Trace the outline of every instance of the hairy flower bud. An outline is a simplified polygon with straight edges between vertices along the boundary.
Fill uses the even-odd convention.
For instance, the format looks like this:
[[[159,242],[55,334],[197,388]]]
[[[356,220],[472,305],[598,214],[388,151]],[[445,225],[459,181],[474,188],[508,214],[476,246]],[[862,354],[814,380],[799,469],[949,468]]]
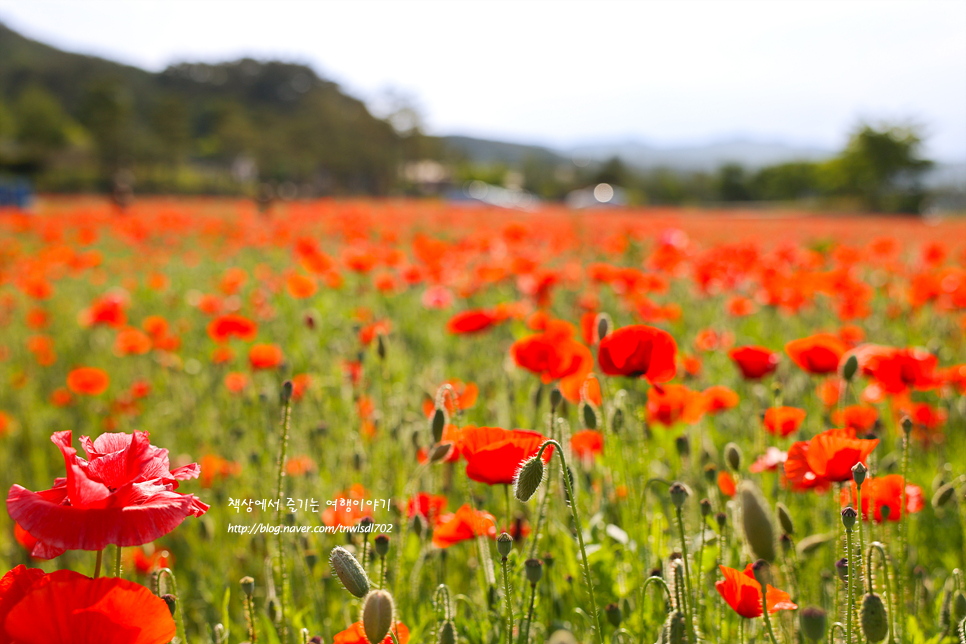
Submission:
[[[506,532],[502,532],[496,540],[498,553],[500,554],[501,558],[505,560],[508,556],[512,549],[513,538]]]
[[[823,609],[816,607],[807,607],[800,613],[800,622],[802,631],[806,638],[812,641],[818,641],[822,639],[826,636],[827,617],[826,613]]]
[[[738,445],[732,442],[729,442],[724,449],[725,460],[732,471],[736,472],[740,470],[742,459],[742,453]]]
[[[394,622],[394,602],[390,593],[381,589],[370,592],[365,598],[362,613],[363,628],[367,639],[371,642],[381,643],[388,634]]]
[[[339,578],[345,588],[351,594],[359,598],[365,597],[370,589],[370,582],[363,567],[351,553],[341,546],[337,546],[330,552],[330,563],[334,572]]]
[[[522,502],[527,502],[535,494],[543,479],[545,470],[543,460],[536,454],[524,461],[517,473],[514,485],[514,494],[516,498]]]
[[[789,535],[794,534],[794,524],[789,509],[781,502],[776,502],[776,512],[783,531]]]
[[[758,489],[751,481],[745,480],[739,486],[738,494],[742,511],[742,526],[746,540],[753,554],[757,557],[767,562],[774,562],[776,557],[776,532],[770,507]]]
[[[884,640],[888,634],[889,627],[886,609],[880,596],[873,593],[869,593],[863,598],[860,614],[860,621],[863,633],[866,639],[872,644],[878,644]]]

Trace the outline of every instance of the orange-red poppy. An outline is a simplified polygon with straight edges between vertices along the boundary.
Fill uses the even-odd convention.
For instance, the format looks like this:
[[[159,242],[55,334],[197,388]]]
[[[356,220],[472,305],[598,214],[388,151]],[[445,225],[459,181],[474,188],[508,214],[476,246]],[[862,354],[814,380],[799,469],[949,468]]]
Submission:
[[[471,310],[454,314],[447,323],[447,331],[452,334],[469,334],[481,332],[492,326],[497,322],[497,318],[491,312],[483,310]]]
[[[798,430],[806,415],[805,410],[793,407],[772,407],[767,409],[764,415],[764,426],[767,431],[773,435],[777,436],[786,437]]]
[[[792,341],[786,344],[785,350],[794,363],[807,372],[818,375],[832,373],[837,371],[841,357],[849,349],[838,336],[826,333],[821,333]]]
[[[446,412],[451,415],[456,413],[457,409],[461,412],[472,408],[476,403],[479,391],[477,385],[472,382],[465,383],[458,379],[448,379],[436,391],[437,396],[442,396]],[[435,398],[427,395],[423,401],[423,411],[427,417],[431,417],[435,411],[436,405]]]
[[[288,292],[293,298],[300,299],[304,299],[310,297],[316,293],[317,289],[317,283],[313,278],[299,273],[291,273],[286,280],[286,287]]]
[[[521,338],[511,346],[510,354],[516,364],[541,377],[542,382],[547,383],[581,373],[580,384],[593,367],[593,358],[589,349],[578,341],[571,339],[575,332],[573,325],[560,320],[551,320],[545,323],[543,332]]]
[[[739,403],[739,398],[738,394],[728,387],[721,385],[715,385],[706,389],[702,392],[703,400],[703,408],[706,413],[715,414],[728,409],[736,407]]]
[[[857,433],[866,433],[874,428],[878,417],[878,411],[874,407],[863,405],[854,405],[845,408],[841,411],[837,410],[832,413],[832,419],[835,424],[845,428],[851,429]]]
[[[734,348],[729,352],[729,356],[735,363],[745,379],[759,379],[772,373],[776,370],[779,363],[779,355],[764,347],[753,345]]]
[[[912,348],[908,349],[896,349],[886,355],[878,355],[869,367],[872,376],[880,385],[884,391],[890,394],[902,393],[911,389],[924,390],[932,388],[939,384],[938,376],[935,372],[938,362],[936,356],[924,349]]]
[[[249,351],[249,362],[253,370],[259,370],[272,369],[278,367],[283,362],[284,358],[281,348],[277,345],[273,344],[260,344],[253,345]]]
[[[720,492],[725,496],[729,498],[735,497],[736,489],[736,483],[733,477],[726,470],[720,470],[717,477],[717,484]]]
[[[366,636],[362,622],[360,621],[351,625],[345,630],[334,635],[333,640],[333,644],[370,644]],[[394,632],[398,640],[399,644],[408,644],[410,636],[408,628],[401,622],[396,622]],[[379,644],[393,644],[392,636],[388,635]]]
[[[673,337],[667,332],[657,328],[644,325],[630,325],[616,330],[600,341],[598,348],[598,361],[603,372],[608,375],[643,377],[654,383],[662,383],[671,380],[676,374],[676,359],[677,346]]]
[[[67,386],[73,393],[93,396],[102,394],[106,391],[109,385],[110,381],[108,374],[102,369],[91,367],[80,367],[71,371],[67,377]]]
[[[495,538],[496,532],[496,525],[495,518],[490,514],[484,511],[475,510],[466,503],[455,512],[440,516],[434,529],[432,540],[434,545],[439,548],[446,548],[457,543],[475,538],[481,535]]]
[[[868,521],[870,504],[873,509],[873,517],[876,522],[882,522],[882,507],[889,507],[888,520],[894,522],[899,521],[902,515],[902,493],[905,486],[906,500],[906,511],[910,513],[916,513],[924,509],[924,503],[922,490],[919,486],[907,482],[903,487],[903,477],[899,474],[891,474],[886,476],[866,478],[862,486],[862,496],[861,500],[863,519]],[[841,503],[843,508],[848,505],[855,506],[857,493],[856,485],[854,480],[851,484],[851,491],[844,488],[841,492]]]
[[[670,427],[678,422],[693,423],[700,419],[704,411],[704,399],[701,393],[690,390],[686,386],[677,384],[649,388],[647,394],[647,412],[649,421]]]
[[[496,427],[467,427],[460,433],[460,453],[467,460],[466,474],[472,480],[491,485],[502,484],[511,485],[522,462],[537,453],[540,447],[547,439],[542,435],[534,431],[518,429],[508,430]],[[553,449],[552,445],[543,452],[543,461],[549,462]]]
[[[879,443],[879,439],[856,439],[854,431],[847,429],[830,429],[815,436],[809,441],[796,442],[790,447],[784,467],[786,479],[793,490],[803,490],[813,488],[827,488],[830,483],[852,480],[852,467],[860,462],[866,462],[871,453]]]
[[[579,458],[584,461],[588,461],[592,460],[594,456],[603,452],[603,436],[600,432],[593,430],[583,430],[575,433],[571,436],[570,443],[572,452]]]
[[[749,564],[743,572],[724,566],[719,566],[724,579],[716,582],[715,587],[723,599],[736,613],[742,617],[750,619],[759,617],[763,614],[761,586],[755,578],[752,569],[752,564]],[[780,610],[794,610],[799,607],[792,602],[788,593],[767,585],[765,597],[769,614],[773,614]]]
[[[119,331],[115,339],[114,351],[115,355],[121,356],[132,355],[142,355],[148,353],[151,349],[153,344],[151,339],[145,332],[133,327],[127,327]]]
[[[226,342],[233,337],[246,341],[254,340],[257,334],[257,323],[246,317],[238,314],[230,313],[214,319],[207,325],[207,332],[213,341],[221,343]]]
[[[407,505],[407,517],[412,518],[418,514],[424,518],[432,525],[434,525],[445,509],[448,502],[447,497],[443,495],[434,495],[423,492],[420,492],[408,500]]]

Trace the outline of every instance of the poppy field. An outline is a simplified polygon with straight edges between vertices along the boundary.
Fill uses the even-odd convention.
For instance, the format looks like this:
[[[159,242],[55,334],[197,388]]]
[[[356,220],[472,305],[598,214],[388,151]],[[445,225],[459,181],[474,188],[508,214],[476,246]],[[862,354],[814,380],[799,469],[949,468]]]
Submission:
[[[918,644],[966,640],[966,221],[675,209],[516,212],[414,200],[281,202],[264,212],[245,199],[144,199],[122,211],[96,198],[49,198],[34,215],[0,210],[0,476],[8,497],[0,521],[0,644],[318,642],[329,643],[618,644],[860,642]]]

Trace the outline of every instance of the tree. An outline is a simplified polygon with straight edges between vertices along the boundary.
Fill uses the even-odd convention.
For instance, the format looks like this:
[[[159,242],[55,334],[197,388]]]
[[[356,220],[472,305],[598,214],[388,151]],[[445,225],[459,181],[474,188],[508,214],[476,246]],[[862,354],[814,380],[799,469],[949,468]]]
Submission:
[[[858,197],[866,208],[873,211],[918,212],[925,195],[920,180],[922,173],[934,164],[930,161],[919,157],[922,141],[915,128],[896,126],[886,126],[881,129],[875,129],[868,125],[861,125],[852,135],[846,148],[839,156],[824,164],[821,169],[826,187],[834,194]]]
[[[723,201],[729,202],[748,201],[750,196],[747,184],[748,182],[744,168],[740,164],[734,163],[728,163],[721,166],[716,177],[716,187],[719,198]]]
[[[45,161],[53,153],[66,147],[69,141],[68,133],[71,120],[55,97],[39,85],[30,85],[21,93],[15,105],[15,120],[17,124],[16,140],[22,149],[23,156],[40,161]]]
[[[131,131],[134,106],[132,97],[119,82],[109,79],[102,79],[89,86],[82,100],[79,115],[81,122],[89,132],[94,141],[101,166],[102,180],[107,184],[122,165],[122,159],[131,153]]]

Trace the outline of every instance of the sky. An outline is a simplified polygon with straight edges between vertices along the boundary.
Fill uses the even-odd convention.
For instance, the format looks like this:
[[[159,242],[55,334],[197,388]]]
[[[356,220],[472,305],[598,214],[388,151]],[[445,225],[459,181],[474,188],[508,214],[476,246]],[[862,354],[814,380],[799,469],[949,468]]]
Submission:
[[[177,62],[219,62],[247,56],[304,63],[378,110],[387,91],[411,98],[430,134],[460,134],[558,147],[631,140],[667,147],[746,139],[829,149],[840,149],[859,122],[915,124],[925,136],[927,156],[942,161],[966,162],[966,0],[809,0],[619,1],[513,0],[385,1],[217,0],[0,0],[0,21],[27,36],[70,51],[96,55],[157,72]]]

